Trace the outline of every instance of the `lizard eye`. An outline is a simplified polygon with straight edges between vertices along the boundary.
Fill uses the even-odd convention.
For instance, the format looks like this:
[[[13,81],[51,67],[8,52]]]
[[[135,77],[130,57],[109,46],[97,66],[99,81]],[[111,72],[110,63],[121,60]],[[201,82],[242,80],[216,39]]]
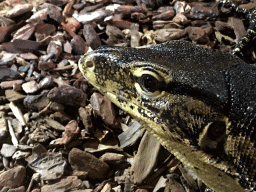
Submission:
[[[163,85],[164,83],[163,78],[158,74],[152,71],[147,70],[143,70],[142,72],[137,75],[136,79],[135,88],[137,89],[138,93],[144,96],[151,98],[157,98],[162,96],[164,91],[161,91],[161,88],[165,85]]]
[[[141,86],[143,90],[144,88],[144,90],[152,93],[156,91],[158,88],[159,83],[157,79],[154,77],[150,75],[146,74],[144,74],[141,78],[142,83]]]

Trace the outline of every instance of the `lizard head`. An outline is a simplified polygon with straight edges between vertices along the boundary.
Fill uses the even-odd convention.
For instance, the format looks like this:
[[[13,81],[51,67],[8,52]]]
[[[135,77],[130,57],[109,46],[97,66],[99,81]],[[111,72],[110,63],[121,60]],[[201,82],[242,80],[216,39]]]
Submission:
[[[189,43],[177,41],[167,43],[140,49],[131,48],[109,47],[102,47],[81,57],[79,63],[79,67],[86,80],[87,80],[107,97],[115,104],[135,118],[150,132],[158,139],[160,143],[186,165],[192,169],[207,185],[217,191],[219,190],[226,189],[225,191],[243,191],[235,179],[236,172],[228,164],[224,159],[226,158],[225,148],[228,130],[230,123],[225,111],[228,96],[224,74],[225,70],[230,66],[235,64],[233,56],[216,51],[193,46]],[[217,58],[215,54],[222,54],[225,62]],[[229,184],[224,184],[220,181],[224,179],[227,180]],[[226,173],[228,168],[229,174]]]

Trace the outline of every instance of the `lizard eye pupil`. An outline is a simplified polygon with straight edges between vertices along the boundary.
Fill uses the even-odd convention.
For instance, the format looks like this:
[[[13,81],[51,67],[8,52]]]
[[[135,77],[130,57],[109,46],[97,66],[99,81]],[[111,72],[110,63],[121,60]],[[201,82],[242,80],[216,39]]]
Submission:
[[[151,92],[155,92],[157,90],[158,86],[158,80],[154,77],[150,75],[143,75],[142,78],[142,85],[145,90]]]

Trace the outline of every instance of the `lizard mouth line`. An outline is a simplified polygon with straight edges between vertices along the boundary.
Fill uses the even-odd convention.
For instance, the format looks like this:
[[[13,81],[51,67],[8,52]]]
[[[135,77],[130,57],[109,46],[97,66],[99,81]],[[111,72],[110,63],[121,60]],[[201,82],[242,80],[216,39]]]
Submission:
[[[89,82],[92,86],[99,90],[102,94],[106,96],[116,105],[122,109],[125,110],[123,105],[121,104],[119,100],[123,100],[123,103],[127,103],[127,105],[131,106],[131,105],[137,108],[139,108],[139,106],[133,103],[128,100],[124,96],[120,95],[118,95],[118,96],[110,91],[108,91],[103,87],[92,81],[88,77],[84,76],[85,80]],[[148,109],[143,109],[146,110]]]
[[[133,117],[139,121],[138,119],[144,119],[143,121],[147,122],[150,120],[148,119],[160,118],[155,115],[152,114],[150,110],[148,110],[148,108],[139,105],[135,103],[128,100],[124,96],[120,95],[117,96],[117,95],[111,92],[107,91],[105,91],[105,95],[117,106],[123,110],[125,111],[129,111],[129,112]],[[144,115],[140,112],[138,111],[144,111]]]

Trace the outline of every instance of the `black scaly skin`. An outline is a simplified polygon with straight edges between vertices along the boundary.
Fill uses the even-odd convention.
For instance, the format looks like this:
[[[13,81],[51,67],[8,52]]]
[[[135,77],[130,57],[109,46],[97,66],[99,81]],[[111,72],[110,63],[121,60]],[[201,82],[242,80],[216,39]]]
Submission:
[[[230,1],[223,0],[219,0],[219,4],[221,4],[226,8],[231,8],[231,11],[236,13],[242,16],[248,20],[249,24],[249,26],[246,33],[245,34],[238,42],[235,47],[232,53],[233,54],[238,55],[238,56],[242,54],[241,52],[247,44],[253,40],[256,34],[256,8],[250,9],[240,8],[238,7]]]

